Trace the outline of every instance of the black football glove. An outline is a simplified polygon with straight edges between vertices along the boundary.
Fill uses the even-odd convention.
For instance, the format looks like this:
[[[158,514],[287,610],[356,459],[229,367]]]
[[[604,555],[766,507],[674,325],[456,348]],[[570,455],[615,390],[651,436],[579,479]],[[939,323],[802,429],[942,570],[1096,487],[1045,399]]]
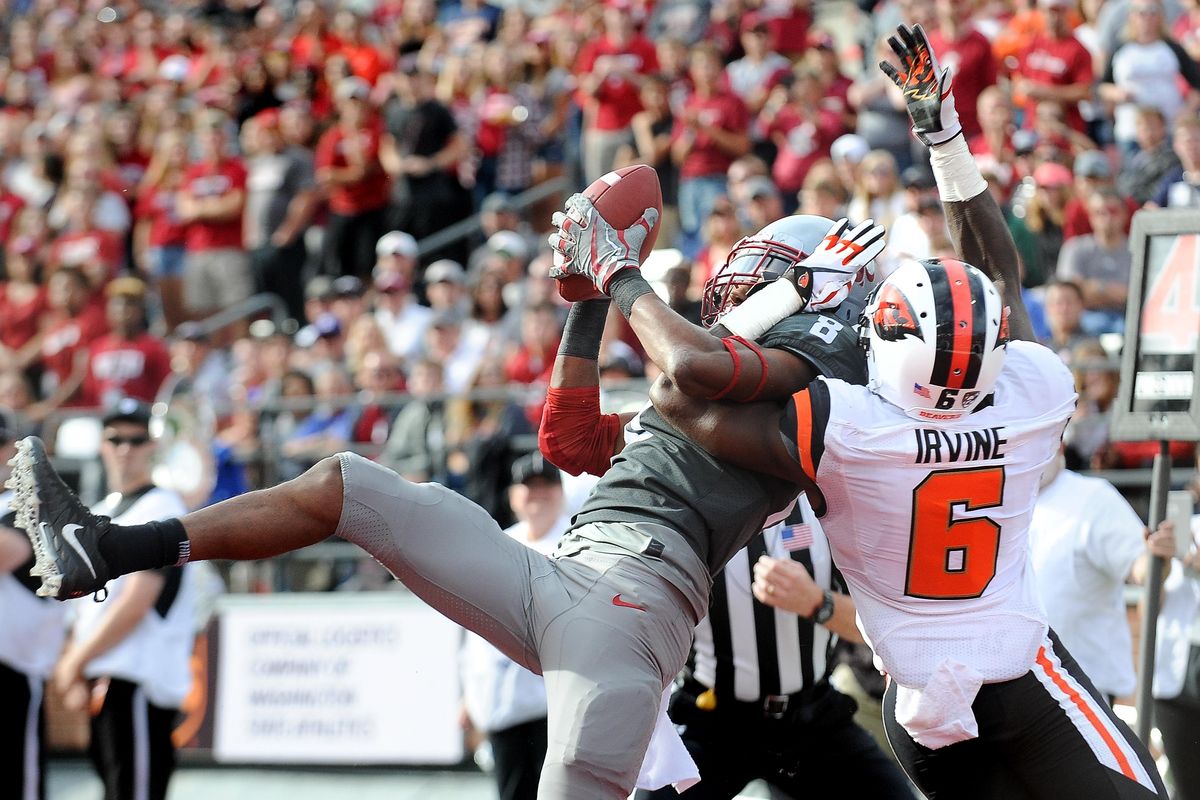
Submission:
[[[887,61],[880,61],[879,66],[903,92],[909,114],[914,124],[913,132],[928,147],[948,142],[963,131],[955,108],[951,77],[948,69],[940,66],[922,28],[919,24],[910,29],[904,25],[898,26],[896,35],[889,37],[888,43],[898,56],[900,64],[899,69]]]

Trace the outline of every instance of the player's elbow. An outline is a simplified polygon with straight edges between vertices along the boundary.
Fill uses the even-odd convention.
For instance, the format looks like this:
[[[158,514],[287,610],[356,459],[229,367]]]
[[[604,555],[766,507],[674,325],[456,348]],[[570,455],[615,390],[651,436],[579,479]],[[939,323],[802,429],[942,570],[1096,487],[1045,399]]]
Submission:
[[[670,353],[665,364],[661,365],[672,391],[693,397],[702,397],[710,395],[720,387],[712,388],[711,371],[706,354],[699,354],[683,348],[677,348]]]
[[[675,383],[669,375],[665,375],[657,380],[650,388],[650,399],[657,410],[669,421],[679,415],[691,402],[689,398]]]

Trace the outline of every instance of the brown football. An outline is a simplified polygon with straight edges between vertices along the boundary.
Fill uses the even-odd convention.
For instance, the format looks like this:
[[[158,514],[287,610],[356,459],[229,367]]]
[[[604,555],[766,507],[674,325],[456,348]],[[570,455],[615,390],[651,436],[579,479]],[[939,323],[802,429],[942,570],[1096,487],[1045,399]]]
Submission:
[[[659,212],[661,221],[662,205],[661,187],[656,171],[648,165],[633,165],[609,172],[589,185],[582,194],[592,201],[600,215],[615,228],[622,230],[633,225],[647,208],[653,207]],[[565,299],[573,302],[601,296],[588,278],[578,275],[572,275],[559,281],[559,293]],[[649,233],[641,248],[639,262],[643,262],[653,249],[660,226],[656,223]]]

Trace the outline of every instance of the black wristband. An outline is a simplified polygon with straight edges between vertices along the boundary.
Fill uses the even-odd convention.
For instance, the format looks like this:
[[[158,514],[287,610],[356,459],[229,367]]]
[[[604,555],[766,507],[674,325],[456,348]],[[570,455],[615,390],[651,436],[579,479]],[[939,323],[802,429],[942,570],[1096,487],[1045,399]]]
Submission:
[[[626,318],[630,316],[634,302],[643,295],[654,291],[638,269],[622,269],[609,282],[608,291],[610,296]]]
[[[579,301],[571,305],[563,331],[558,351],[558,355],[569,356],[598,362],[601,341],[610,303],[608,298]]]

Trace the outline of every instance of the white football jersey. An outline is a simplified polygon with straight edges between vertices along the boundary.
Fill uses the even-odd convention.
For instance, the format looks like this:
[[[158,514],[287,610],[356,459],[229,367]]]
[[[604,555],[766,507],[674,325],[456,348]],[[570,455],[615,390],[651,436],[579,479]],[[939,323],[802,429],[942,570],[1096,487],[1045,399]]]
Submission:
[[[975,668],[988,683],[1013,679],[1029,671],[1048,628],[1037,599],[1028,562],[1028,529],[1042,471],[1057,454],[1062,431],[1076,404],[1071,374],[1051,350],[1028,342],[1011,342],[990,404],[957,420],[917,421],[864,387],[825,379],[795,396],[798,459],[819,486],[828,508],[822,520],[837,564],[852,590],[862,628],[881,667],[903,686],[920,689],[947,657]]]

